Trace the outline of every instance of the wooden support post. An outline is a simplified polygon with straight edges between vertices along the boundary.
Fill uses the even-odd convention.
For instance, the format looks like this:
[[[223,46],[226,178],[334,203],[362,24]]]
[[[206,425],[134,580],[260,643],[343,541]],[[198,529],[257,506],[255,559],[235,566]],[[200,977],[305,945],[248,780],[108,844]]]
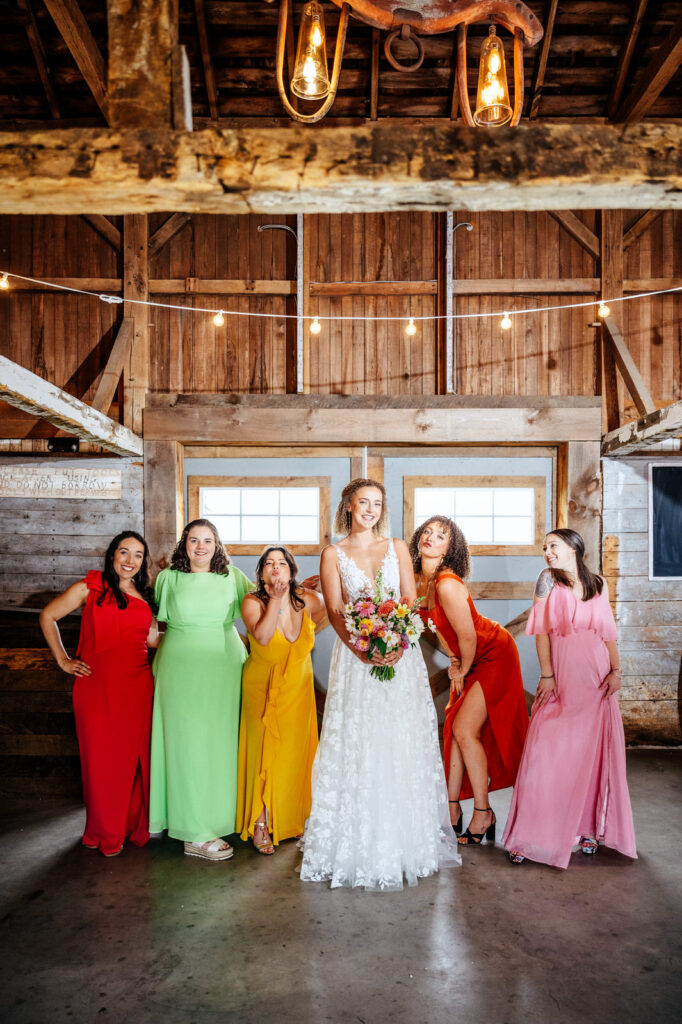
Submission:
[[[378,118],[379,71],[380,47],[380,30],[374,27],[372,30],[371,55],[370,96],[370,120],[375,122]]]
[[[182,531],[185,517],[184,498],[184,450],[182,445],[174,441],[150,441],[144,443],[144,510],[145,532],[155,570],[169,566],[171,556]]]
[[[585,542],[586,562],[593,571],[598,572],[600,567],[601,537],[601,498],[600,441],[569,441],[558,448],[557,472],[557,507],[555,517],[557,528],[569,528],[579,532]]]
[[[134,330],[134,322],[131,317],[123,320],[120,326],[108,360],[103,372],[92,403],[93,408],[107,415],[117,389],[118,384],[125,365],[129,362]]]
[[[548,210],[549,215],[555,219],[592,257],[598,258],[600,253],[599,240],[595,234],[570,210]]]
[[[148,254],[148,217],[143,215],[125,215],[123,237],[123,276],[124,318],[132,319],[134,326],[134,337],[129,359],[124,369],[124,423],[138,434],[142,432],[142,411],[144,407],[149,375],[149,311],[147,306],[137,303],[149,301]]]
[[[637,409],[641,416],[648,415],[656,410],[656,405],[628,349],[627,345],[613,316],[608,316],[603,321],[603,334],[606,341],[606,347],[612,349],[612,354],[616,364],[622,375]]]
[[[451,241],[452,231],[452,213],[440,213],[435,215],[436,219],[435,246],[435,262],[437,279],[436,312],[441,318],[445,316],[447,301],[447,262],[446,257],[447,251],[448,233]],[[445,319],[439,319],[436,323],[435,380],[435,394],[445,394],[447,390],[446,371],[446,343],[447,327]]]
[[[89,28],[85,17],[76,0],[44,0],[45,5],[53,19],[64,41],[103,114],[108,120],[108,101],[105,77],[106,71],[103,58]]]
[[[299,369],[297,391],[306,394],[310,392],[310,319],[304,319],[311,315],[310,302],[310,282],[311,276],[310,269],[311,255],[309,218],[304,215],[299,215],[297,222],[298,249],[302,254],[302,259],[298,261],[298,294],[302,294],[302,339],[303,356],[302,377]],[[324,329],[329,329],[328,321]],[[303,238],[299,237],[302,231]]]
[[[173,122],[172,87],[172,54],[177,41],[177,0],[138,0],[134,5],[127,0],[108,0],[107,11],[109,47],[108,66],[108,113],[111,126],[117,128],[170,127]]]
[[[601,297],[606,301],[620,297],[623,293],[623,210],[601,210]],[[601,330],[602,352],[602,394],[605,406],[606,431],[616,430],[620,423],[620,411],[619,386],[613,349],[606,343],[603,326]]]

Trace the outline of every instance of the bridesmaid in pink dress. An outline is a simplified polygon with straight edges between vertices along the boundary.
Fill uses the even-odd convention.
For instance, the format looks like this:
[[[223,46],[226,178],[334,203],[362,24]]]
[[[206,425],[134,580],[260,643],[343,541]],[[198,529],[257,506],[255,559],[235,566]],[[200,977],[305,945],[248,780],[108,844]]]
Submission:
[[[585,854],[595,854],[600,843],[636,859],[632,814],[626,779],[624,732],[616,695],[621,683],[616,627],[608,599],[606,582],[583,565],[584,543],[578,532],[560,528],[547,535],[542,549],[549,568],[540,573],[526,633],[535,636],[541,674],[503,840],[511,862],[519,865],[525,858],[565,869],[577,843]]]

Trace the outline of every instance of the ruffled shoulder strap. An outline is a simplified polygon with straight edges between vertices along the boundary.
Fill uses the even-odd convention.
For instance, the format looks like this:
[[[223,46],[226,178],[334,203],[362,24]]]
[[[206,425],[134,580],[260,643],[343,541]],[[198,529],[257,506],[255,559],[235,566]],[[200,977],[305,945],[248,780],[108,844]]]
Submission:
[[[93,591],[99,594],[103,592],[105,588],[102,571],[98,570],[90,570],[86,575],[84,580],[89,590]]]

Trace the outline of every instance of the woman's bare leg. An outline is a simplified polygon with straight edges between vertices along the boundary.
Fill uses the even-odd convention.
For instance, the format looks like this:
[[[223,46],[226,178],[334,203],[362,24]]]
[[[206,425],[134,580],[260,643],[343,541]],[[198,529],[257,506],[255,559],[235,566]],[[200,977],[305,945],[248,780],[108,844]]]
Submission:
[[[480,732],[488,717],[487,709],[483,692],[479,682],[475,682],[466,695],[453,723],[453,739],[459,750],[472,787],[474,798],[474,807],[481,810],[474,810],[469,828],[472,833],[482,833],[488,828],[492,821],[491,813],[483,811],[488,805],[488,766],[486,753],[480,738]]]

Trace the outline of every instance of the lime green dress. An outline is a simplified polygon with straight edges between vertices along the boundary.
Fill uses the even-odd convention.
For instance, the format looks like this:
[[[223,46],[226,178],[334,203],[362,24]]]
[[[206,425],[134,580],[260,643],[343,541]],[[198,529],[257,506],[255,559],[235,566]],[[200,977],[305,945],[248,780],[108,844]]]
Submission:
[[[247,653],[233,623],[239,616],[242,599],[254,586],[238,568],[231,565],[227,576],[211,573],[187,573],[165,568],[156,579],[155,596],[159,607],[158,620],[166,623],[166,632],[153,664],[155,684],[151,750],[150,832],[168,830],[168,835],[184,841],[203,842],[235,832],[238,739],[242,668]]]

